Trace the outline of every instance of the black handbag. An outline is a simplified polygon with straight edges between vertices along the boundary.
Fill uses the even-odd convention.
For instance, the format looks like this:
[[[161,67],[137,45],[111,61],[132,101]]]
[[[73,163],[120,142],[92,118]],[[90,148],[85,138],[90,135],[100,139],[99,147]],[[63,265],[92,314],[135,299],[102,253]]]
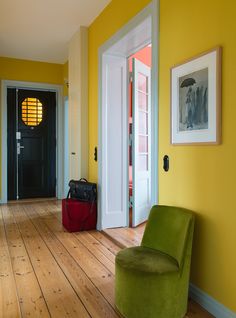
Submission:
[[[89,202],[95,202],[97,198],[97,188],[95,183],[91,183],[86,180],[87,179],[82,178],[78,181],[74,180],[70,180],[69,184],[69,188],[70,188],[68,193],[67,198],[71,197],[69,198],[75,199],[80,201]]]

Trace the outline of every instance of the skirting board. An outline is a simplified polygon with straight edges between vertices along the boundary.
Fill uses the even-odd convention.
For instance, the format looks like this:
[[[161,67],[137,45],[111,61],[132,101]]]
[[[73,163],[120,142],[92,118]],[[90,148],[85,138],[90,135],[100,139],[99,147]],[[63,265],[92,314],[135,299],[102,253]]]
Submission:
[[[231,311],[227,308],[208,295],[197,287],[190,283],[189,290],[189,295],[191,299],[192,299],[199,304],[204,308],[210,313],[217,318],[236,318],[236,313],[235,313]]]

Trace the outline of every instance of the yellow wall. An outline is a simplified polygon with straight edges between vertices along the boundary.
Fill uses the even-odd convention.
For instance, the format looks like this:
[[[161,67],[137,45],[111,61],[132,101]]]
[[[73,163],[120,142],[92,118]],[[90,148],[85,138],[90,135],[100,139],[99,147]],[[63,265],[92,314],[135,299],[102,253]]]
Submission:
[[[55,84],[63,84],[63,65],[59,64],[56,64],[40,62],[14,59],[10,58],[0,57],[0,79],[21,81],[36,82]]]
[[[236,1],[208,0],[188,1],[190,0],[168,1],[161,0],[160,13],[160,74],[159,119],[160,164],[159,168],[160,174],[160,203],[164,203],[187,207],[197,211],[198,215],[196,226],[196,232],[192,272],[192,281],[199,287],[229,308],[236,311],[236,255],[235,251],[236,237],[236,211],[235,190],[236,170],[234,164],[236,160],[236,141],[234,132],[236,113],[235,101],[236,67],[235,59],[236,53],[236,43],[235,39],[236,27],[235,15],[236,11]],[[223,48],[223,93],[222,98],[223,124],[223,143],[219,146],[171,146],[169,142],[170,138],[169,128],[170,116],[170,74],[169,70],[171,66],[204,51],[212,48],[220,44]],[[164,173],[161,167],[161,158],[167,153],[170,157],[170,173]]]
[[[234,130],[235,126],[236,110],[235,102],[236,72],[236,43],[235,39],[236,29],[236,2],[232,0],[200,0],[196,1],[188,0],[160,0],[160,52],[159,63],[160,69],[159,82],[159,200],[161,204],[171,204],[189,208],[197,211],[197,216],[192,269],[192,282],[220,302],[232,310],[236,311],[235,297],[236,293],[236,255],[235,251],[236,237],[236,202],[235,197],[236,169],[234,165],[236,161],[236,140]],[[204,51],[212,48],[220,44],[223,48],[223,99],[222,103],[223,115],[223,143],[219,146],[170,146],[170,70],[171,66]],[[110,4],[91,26],[89,30],[89,135],[90,147],[89,178],[97,181],[97,167],[92,158],[93,150],[98,140],[98,48],[144,6],[150,1],[114,0]],[[170,171],[165,174],[162,169],[162,159],[165,154],[170,155]]]

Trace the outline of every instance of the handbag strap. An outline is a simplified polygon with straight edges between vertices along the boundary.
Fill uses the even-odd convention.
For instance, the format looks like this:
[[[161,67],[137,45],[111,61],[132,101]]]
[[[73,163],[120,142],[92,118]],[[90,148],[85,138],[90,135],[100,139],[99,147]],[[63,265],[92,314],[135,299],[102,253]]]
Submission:
[[[84,226],[91,215],[93,210],[94,202],[95,204],[95,200],[94,198],[91,204],[90,209],[90,210],[88,214],[82,222],[81,221],[80,231],[84,230]]]
[[[84,178],[82,178],[78,181],[88,182],[88,180]]]
[[[71,190],[70,187],[67,195],[67,196],[66,200],[67,198],[68,200],[71,195]]]

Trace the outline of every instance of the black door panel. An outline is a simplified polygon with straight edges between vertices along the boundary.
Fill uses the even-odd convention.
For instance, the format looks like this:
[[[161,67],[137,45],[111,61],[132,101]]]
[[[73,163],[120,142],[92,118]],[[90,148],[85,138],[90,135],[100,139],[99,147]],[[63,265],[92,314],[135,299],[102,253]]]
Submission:
[[[28,136],[26,137],[22,137],[21,139],[21,143],[24,147],[22,152],[21,150],[21,155],[24,160],[29,160],[34,161],[41,160],[43,161],[45,155],[44,152],[45,145],[43,136],[36,136],[34,137]],[[34,149],[34,151],[31,150]]]
[[[54,92],[48,92],[28,90],[21,90],[16,91],[16,100],[15,105],[17,109],[16,113],[19,117],[15,119],[17,130],[20,134],[20,139],[16,141],[19,149],[18,153],[15,157],[16,167],[18,163],[18,181],[13,185],[16,189],[13,193],[17,192],[17,185],[18,182],[18,192],[19,199],[39,197],[55,197],[56,159],[56,145],[55,147],[56,131],[55,117],[56,113],[56,97]],[[13,139],[16,137],[12,133],[12,145],[14,144]],[[11,194],[8,199],[14,199]],[[8,173],[8,179],[12,177]],[[14,163],[14,158],[10,160]],[[9,109],[13,109],[12,105]],[[12,94],[10,91],[9,96]],[[8,116],[10,115],[8,111]]]

